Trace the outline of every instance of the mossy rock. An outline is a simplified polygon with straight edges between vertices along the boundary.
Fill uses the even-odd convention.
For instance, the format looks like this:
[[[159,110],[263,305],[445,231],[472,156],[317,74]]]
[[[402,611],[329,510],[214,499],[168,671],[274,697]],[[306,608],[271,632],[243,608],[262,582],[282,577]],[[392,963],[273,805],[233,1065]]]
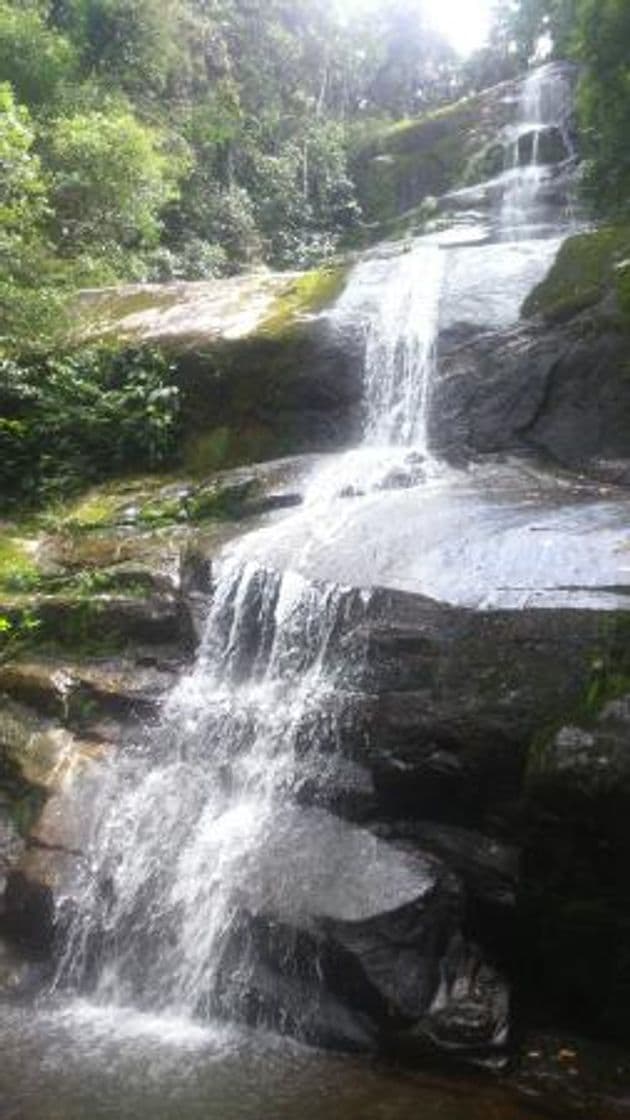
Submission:
[[[295,328],[304,318],[318,314],[334,303],[343,290],[346,284],[349,268],[346,262],[310,271],[292,280],[281,294],[277,296],[269,312],[258,327],[259,332],[272,337],[281,337]]]
[[[608,317],[630,331],[630,226],[608,226],[571,237],[562,245],[552,268],[546,277],[527,298],[521,311],[527,318],[538,314],[548,323],[562,323],[600,304],[608,297],[611,303],[611,309]]]
[[[91,339],[104,337],[123,345],[132,342],[158,347],[167,355],[181,399],[182,436],[179,459],[194,474],[340,445],[351,438],[361,395],[360,377],[354,353],[348,354],[349,343],[321,315],[342,293],[352,261],[342,259],[304,273],[257,273],[199,284],[128,286],[108,291],[83,293],[78,299],[76,332]],[[119,521],[119,497],[100,492],[73,513],[77,526],[90,528]],[[168,519],[155,510],[157,523]]]
[[[503,144],[498,138],[513,115],[514,87],[510,83],[460,101],[414,120],[405,120],[383,127],[360,146],[353,159],[353,171],[365,220],[374,227],[374,236],[380,236],[383,227],[419,205],[425,197],[441,195],[460,186],[480,181],[503,170]]]
[[[20,536],[12,536],[13,532],[20,532],[19,527],[5,526],[4,534],[0,538],[0,591],[7,592],[23,592],[37,587],[41,574],[35,557],[36,547],[36,540],[31,534],[28,538]]]

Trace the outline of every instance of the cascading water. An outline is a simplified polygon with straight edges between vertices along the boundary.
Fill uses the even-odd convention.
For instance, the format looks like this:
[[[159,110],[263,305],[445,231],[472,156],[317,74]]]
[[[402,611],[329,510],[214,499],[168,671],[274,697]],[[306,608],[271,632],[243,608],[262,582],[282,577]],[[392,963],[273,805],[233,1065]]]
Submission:
[[[531,227],[545,219],[541,198],[544,185],[548,182],[551,168],[549,161],[543,158],[542,145],[546,141],[555,147],[562,147],[565,160],[571,160],[575,154],[569,126],[572,104],[571,84],[565,67],[553,63],[534,69],[527,77],[523,86],[517,122],[510,128],[507,139],[507,178],[501,210],[501,227],[503,236],[509,239],[530,235]]]
[[[427,420],[431,375],[434,366],[443,265],[443,256],[439,247],[420,244],[399,259],[384,288],[380,289],[376,305],[366,324],[365,391],[367,419],[365,443],[369,446],[412,446],[424,455],[428,454]]]
[[[298,876],[288,871],[295,821],[291,808],[308,782],[333,785],[342,762],[336,753],[335,698],[349,667],[331,665],[331,647],[337,630],[359,616],[368,599],[333,585],[317,585],[290,571],[281,576],[247,556],[252,538],[239,543],[217,562],[212,606],[196,668],[173,692],[151,741],[114,765],[90,839],[92,860],[79,891],[80,905],[70,924],[56,983],[90,988],[98,1002],[139,1005],[179,1015],[230,1009],[232,995],[243,979],[235,969],[227,991],[221,967],[244,910],[264,911],[273,892],[273,914],[293,912],[316,892],[325,912],[324,890],[337,892],[344,876],[329,849],[326,868],[304,853]],[[299,517],[328,522],[328,532],[342,531],[348,491],[381,487],[413,450],[420,458],[427,455],[427,410],[436,343],[443,257],[438,246],[421,244],[387,263],[387,284],[383,285],[382,261],[359,271],[337,311],[341,317],[356,316],[364,323],[366,420],[364,445],[316,474]],[[357,859],[370,867],[376,856],[365,836],[357,832]]]
[[[277,843],[283,827],[277,801],[295,798],[315,767],[319,773],[326,765],[326,758],[304,750],[300,739],[324,711],[335,680],[324,664],[345,601],[341,589],[309,586],[298,576],[280,576],[251,564],[242,565],[236,557],[221,567],[197,667],[170,696],[159,731],[146,746],[114,767],[91,840],[95,861],[86,872],[79,916],[72,922],[58,978],[82,986],[94,984],[97,1000],[191,1014],[215,1005],[217,970],[242,906],[264,906],[270,876],[282,876],[281,866],[270,867],[267,849]],[[288,882],[284,894],[284,904],[290,907],[294,884]],[[274,883],[276,907],[283,893],[282,884]]]
[[[370,494],[422,482],[429,459],[428,417],[438,329],[462,300],[444,280],[457,271],[457,253],[475,250],[447,249],[448,238],[419,239],[408,252],[369,259],[357,267],[333,315],[363,323],[365,342],[365,438],[363,446],[316,473],[302,509],[281,524],[251,535],[225,551],[215,564],[212,604],[197,665],[168,698],[162,720],[145,742],[113,764],[93,824],[83,882],[72,892],[75,898],[57,974],[57,984],[90,990],[97,1001],[190,1015],[229,1011],[235,990],[245,982],[246,959],[231,960],[227,986],[222,963],[232,949],[243,913],[295,914],[308,908],[308,897],[316,893],[325,914],[327,892],[338,896],[345,878],[329,842],[321,866],[298,834],[295,806],[306,784],[331,784],[343,763],[338,755],[335,698],[341,688],[353,686],[347,648],[341,657],[339,637],[360,620],[370,595],[311,581],[299,574],[299,534],[305,526],[319,540],[342,541],[353,498],[369,500]],[[516,168],[504,207],[504,221],[526,223],[536,199],[538,141],[534,142],[530,177]],[[536,134],[553,115],[542,70],[526,82],[521,124],[533,124]],[[505,285],[503,258],[494,255],[473,266],[477,286]],[[376,858],[367,833],[356,831],[355,863],[368,869]],[[264,562],[271,545],[294,550],[283,565]],[[519,280],[524,293],[533,281],[528,271]],[[387,538],[387,504],[379,532]],[[518,287],[513,306],[507,316],[518,313]],[[387,893],[387,872],[380,889]]]

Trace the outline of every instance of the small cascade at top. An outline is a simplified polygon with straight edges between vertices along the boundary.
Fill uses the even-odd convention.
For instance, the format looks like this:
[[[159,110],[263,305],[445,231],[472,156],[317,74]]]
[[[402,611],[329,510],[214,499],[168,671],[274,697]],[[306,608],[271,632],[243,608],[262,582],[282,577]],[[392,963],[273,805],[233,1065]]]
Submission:
[[[544,185],[548,182],[552,165],[574,158],[575,153],[569,125],[572,106],[572,89],[565,65],[552,63],[534,69],[524,81],[519,107],[517,122],[509,129],[507,151],[507,183],[503,196],[500,227],[503,238],[514,239],[531,235],[532,228],[545,221],[542,193]]]

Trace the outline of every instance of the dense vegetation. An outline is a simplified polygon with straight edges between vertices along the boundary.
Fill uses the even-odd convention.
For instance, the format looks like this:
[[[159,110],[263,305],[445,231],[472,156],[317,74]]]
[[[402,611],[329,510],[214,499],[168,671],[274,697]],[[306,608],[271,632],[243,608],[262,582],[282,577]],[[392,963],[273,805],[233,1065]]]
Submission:
[[[389,122],[416,115],[470,91],[514,75],[544,48],[582,62],[579,116],[588,169],[585,188],[606,212],[627,211],[630,192],[630,10],[627,0],[502,0],[487,47],[463,64],[423,17],[418,0],[375,3],[349,20],[335,0],[17,0],[0,0],[0,445],[3,488],[39,499],[97,475],[129,465],[150,466],[169,461],[178,403],[153,355],[148,355],[140,378],[138,354],[123,369],[115,353],[93,351],[50,358],[64,332],[63,309],[73,289],[130,280],[200,279],[235,272],[260,262],[300,268],[330,257],[362,217],[350,170],[352,150]],[[136,425],[128,458],[114,445],[87,465],[88,430],[114,433],[130,407],[147,421]],[[59,446],[34,454],[45,427]]]
[[[0,0],[0,318],[5,345],[57,319],[58,297],[66,287],[128,279],[202,278],[236,270],[260,259],[277,265],[303,265],[332,253],[339,235],[359,218],[346,158],[354,127],[366,128],[373,117],[396,117],[449,98],[455,69],[453,50],[424,24],[415,4],[400,0],[349,26],[332,0],[99,0]]]

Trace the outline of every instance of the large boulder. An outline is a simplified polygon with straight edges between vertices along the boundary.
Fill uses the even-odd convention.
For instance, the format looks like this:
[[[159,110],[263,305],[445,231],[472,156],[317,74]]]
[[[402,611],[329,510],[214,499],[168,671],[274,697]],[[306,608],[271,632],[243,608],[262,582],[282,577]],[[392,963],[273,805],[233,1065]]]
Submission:
[[[256,870],[241,901],[243,910],[224,951],[217,992],[211,1002],[226,1013],[284,1030],[316,1043],[354,1049],[372,1045],[388,1048],[430,1046],[484,1058],[503,1048],[508,1040],[509,994],[503,978],[462,933],[463,895],[457,879],[438,859],[405,851],[318,810],[277,810],[272,835],[258,856]]]
[[[630,858],[630,677],[628,660],[622,673],[601,675],[584,702],[563,725],[538,738],[531,749],[527,777],[527,808],[520,906],[528,936],[528,966],[534,970],[544,965],[554,997],[585,1028],[625,1038],[630,1034],[628,999],[630,992],[630,892],[627,869]]]
[[[340,446],[358,429],[362,395],[360,340],[347,331],[341,332],[326,312],[344,286],[349,264],[343,263],[306,273],[259,273],[208,282],[129,286],[82,293],[75,309],[76,329],[82,340],[108,340],[160,347],[173,361],[174,379],[181,391],[186,463],[196,470],[210,469],[292,453]]]

